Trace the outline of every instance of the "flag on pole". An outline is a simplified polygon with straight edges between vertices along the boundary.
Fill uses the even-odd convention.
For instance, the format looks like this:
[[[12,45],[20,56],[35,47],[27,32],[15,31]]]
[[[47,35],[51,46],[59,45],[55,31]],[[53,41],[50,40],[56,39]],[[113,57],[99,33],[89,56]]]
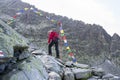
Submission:
[[[74,63],[77,62],[76,58],[74,56],[73,61]]]
[[[8,21],[7,24],[9,24],[13,23],[13,21]]]
[[[30,8],[24,8],[25,12],[26,11]]]
[[[63,36],[66,34],[63,33],[59,35]]]
[[[13,16],[14,19],[18,18],[17,17],[17,15]]]
[[[37,9],[33,9],[33,12],[37,13],[39,11]]]
[[[64,33],[64,30],[60,30],[61,33]]]
[[[64,43],[67,43],[67,40],[64,40]]]
[[[65,48],[68,50],[71,48],[69,46]]]
[[[63,36],[62,39],[65,40],[66,40],[66,36]]]
[[[16,12],[16,15],[20,15],[21,13],[22,12],[18,12],[17,14]]]
[[[69,43],[64,43],[64,47],[65,45],[67,48],[68,44]]]
[[[60,29],[61,30],[63,30],[61,26]]]
[[[50,20],[50,17],[46,16],[47,19]]]
[[[70,56],[74,56],[72,52],[69,53]]]
[[[19,12],[24,13],[26,11],[22,10],[19,10]]]
[[[35,8],[31,7],[30,10],[33,10]]]
[[[60,23],[59,21],[58,24],[61,28],[62,24],[61,21]]]
[[[67,53],[71,53],[72,52],[70,48],[68,51],[67,49]]]

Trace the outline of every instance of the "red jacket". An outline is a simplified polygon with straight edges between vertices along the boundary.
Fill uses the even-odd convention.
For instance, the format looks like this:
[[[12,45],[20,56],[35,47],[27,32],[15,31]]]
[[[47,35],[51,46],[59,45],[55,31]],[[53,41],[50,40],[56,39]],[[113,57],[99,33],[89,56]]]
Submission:
[[[53,31],[49,33],[48,36],[48,43],[49,43],[56,38],[59,38],[59,34],[57,32]]]

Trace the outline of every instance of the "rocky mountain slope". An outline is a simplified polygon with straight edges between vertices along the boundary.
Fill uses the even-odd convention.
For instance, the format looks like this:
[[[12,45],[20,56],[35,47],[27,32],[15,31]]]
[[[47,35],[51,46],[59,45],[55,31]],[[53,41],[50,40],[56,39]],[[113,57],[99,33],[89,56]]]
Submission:
[[[119,35],[115,34],[112,36],[109,35],[102,27],[102,26],[95,24],[87,24],[81,21],[74,20],[72,19],[68,19],[67,17],[63,17],[59,15],[51,14],[40,10],[40,12],[46,16],[48,16],[55,20],[60,21],[63,23],[63,28],[67,37],[68,42],[78,61],[78,62],[82,63],[86,63],[90,65],[91,66],[96,66],[101,65],[106,63],[103,63],[107,60],[109,60],[116,65],[112,68],[114,68],[116,73],[117,66],[118,68],[120,65],[120,39]],[[46,52],[47,52],[47,33],[49,29],[53,28],[57,28],[59,32],[59,28],[56,23],[53,23],[45,18],[44,16],[40,16],[30,11],[26,11],[25,13],[21,15],[10,25],[11,27],[12,28],[21,34],[25,37],[30,41],[29,45],[31,51],[37,49],[41,49]],[[23,9],[27,7],[28,8],[35,7],[30,5],[26,3],[24,3],[19,0],[3,0],[5,1],[0,1],[0,9],[1,7],[0,14],[0,18],[5,22],[9,21],[7,20],[14,18],[11,16],[14,16],[18,10],[19,9]],[[64,61],[68,61],[69,58],[65,49],[63,42],[61,41],[60,47],[61,55]]]
[[[15,31],[8,25],[4,22],[5,21],[0,20],[0,40],[1,38],[0,45],[0,80],[95,80],[100,79],[109,80],[107,79],[115,80],[119,80],[120,78],[117,73],[114,75],[110,73],[112,72],[106,71],[99,66],[100,67],[91,67],[85,64],[74,63],[70,61],[64,62],[61,60],[51,56],[47,55],[47,53],[46,52],[41,50],[41,49],[30,52],[28,50],[28,45],[29,43],[26,38],[25,38]],[[4,56],[1,56],[2,55]]]

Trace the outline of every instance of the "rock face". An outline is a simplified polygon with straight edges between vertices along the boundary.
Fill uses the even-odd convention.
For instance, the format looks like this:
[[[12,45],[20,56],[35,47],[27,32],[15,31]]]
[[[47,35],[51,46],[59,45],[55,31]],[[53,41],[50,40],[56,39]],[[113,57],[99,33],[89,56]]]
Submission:
[[[75,77],[71,69],[67,68],[65,68],[64,73],[64,79],[62,80],[75,80]]]
[[[120,48],[119,44],[120,40],[117,38],[116,37],[116,33],[112,38],[102,27],[102,26],[94,24],[85,24],[84,22],[70,19],[66,18],[68,17],[57,16],[53,14],[50,14],[46,12],[40,10],[40,11],[43,15],[48,16],[57,21],[61,21],[63,24],[63,28],[67,37],[69,44],[73,50],[73,53],[76,53],[77,60],[81,62],[82,63],[86,63],[92,65],[97,65],[103,62],[106,58],[106,57],[111,58],[113,62],[114,62],[119,66],[120,62],[118,57],[115,55],[118,55]],[[53,27],[58,29],[59,31],[59,28],[56,23],[53,23],[51,22],[43,16],[40,16],[30,11],[28,11],[26,12],[17,18],[17,19],[12,25],[11,23],[11,27],[17,31],[30,40],[30,43],[37,46],[36,49],[40,48],[40,47],[46,50],[47,52],[47,33],[49,29],[53,28]],[[0,18],[4,20],[5,21],[9,21],[7,20],[12,19],[12,15],[13,17],[15,13],[16,14],[18,7],[19,9],[23,9],[26,7],[30,8],[31,7],[35,7],[25,3],[24,3],[19,0],[5,0],[0,2],[0,9],[1,7],[0,14],[1,14]],[[68,56],[63,54],[63,56],[64,62],[68,57]],[[64,50],[64,46],[62,46],[63,53],[68,53]],[[117,57],[117,59],[112,57]],[[117,37],[119,37],[118,34]],[[3,8],[4,6],[4,10]],[[6,6],[7,5],[9,6]]]
[[[50,72],[49,75],[49,80],[61,80],[61,79],[60,75],[54,72]]]
[[[105,59],[104,55],[109,54],[109,49],[111,41],[111,36],[108,34],[106,32],[101,26],[93,24],[94,25],[88,24],[83,23],[85,22],[73,20],[71,19],[66,18],[68,17],[57,16],[53,14],[49,14],[40,10],[41,13],[47,15],[45,16],[49,16],[54,19],[63,23],[63,27],[66,33],[66,35],[68,39],[69,45],[73,48],[73,52],[76,53],[77,53],[77,60],[83,62],[83,63],[95,64],[99,63],[104,59]],[[35,44],[39,47],[37,48],[41,47],[45,49],[46,50],[48,50],[46,45],[44,44],[47,44],[47,34],[48,30],[54,27],[54,28],[58,28],[59,31],[59,27],[57,27],[56,23],[53,23],[48,20],[43,16],[39,16],[36,14],[32,12],[27,12],[17,18],[17,19],[11,27],[12,27],[17,31],[23,35],[30,40],[32,44]],[[1,12],[9,16],[5,17],[2,17],[2,19],[6,20],[15,14],[16,11],[17,13],[17,8],[18,8],[22,9],[26,7],[30,8],[32,6],[30,5],[29,5],[20,1],[21,0],[16,1],[15,0],[11,1],[11,5],[13,1],[13,5],[8,8],[4,6],[7,9],[5,10],[1,10]],[[9,4],[10,0],[5,0],[5,4]],[[65,57],[63,57],[66,61],[67,55],[62,55]],[[0,3],[3,4],[4,1]],[[64,46],[62,46],[63,48],[64,49]],[[65,53],[67,52],[62,52]],[[11,9],[12,7],[12,11]],[[64,51],[66,50],[62,50]],[[14,7],[15,6],[17,7]],[[73,45],[74,44],[76,45]],[[99,60],[100,59],[102,60]],[[94,60],[94,63],[93,62]]]
[[[7,73],[5,73],[1,75],[0,76],[0,80],[22,80],[20,79],[27,80],[95,80],[99,79],[100,80],[105,79],[103,80],[108,80],[112,78],[112,80],[117,80],[117,79],[119,80],[119,77],[109,73],[105,73],[103,69],[95,68],[96,69],[90,68],[90,67],[86,69],[86,67],[81,66],[81,68],[79,64],[79,67],[68,67],[64,65],[66,64],[62,64],[62,65],[61,67],[61,62],[60,62],[55,58],[51,56],[47,55],[33,55],[35,56],[31,56],[28,58],[18,62],[13,65],[14,67],[12,70]],[[43,62],[46,60],[48,60],[48,58],[53,59],[51,60],[46,63]],[[80,65],[84,65],[86,64],[82,64]],[[51,66],[51,70],[50,67],[47,66]],[[61,70],[58,69],[61,68]],[[54,65],[56,64],[57,66]],[[40,57],[41,56],[43,57]]]
[[[4,22],[1,20],[0,21],[0,50],[3,51],[5,57],[12,57],[15,55],[13,54],[15,50],[16,49],[20,47],[24,49],[23,50],[28,48],[28,46],[25,40],[27,40],[15,31],[9,26]]]
[[[112,57],[111,59],[118,67],[120,64],[120,60],[119,62],[120,58],[120,36],[118,34],[114,34],[112,37],[110,49],[111,57]]]
[[[27,49],[28,49],[28,40],[19,34],[8,25],[3,21],[0,19],[0,52],[1,50],[0,57],[0,73],[1,73],[5,70],[7,66],[10,66],[17,61],[16,60],[16,59],[21,60],[25,58],[29,57],[30,54],[29,53]],[[9,65],[9,63],[13,63],[11,64]]]
[[[120,54],[120,38],[118,34],[115,34],[112,36],[111,45],[110,49],[112,54]]]
[[[44,65],[45,63],[45,68],[46,66],[47,70],[51,72],[52,71],[53,71],[59,74],[61,73],[62,69],[59,65],[63,66],[62,65],[61,63],[56,63],[59,62],[55,60],[54,57],[51,57],[47,55],[43,56],[41,56],[39,57],[43,63]]]
[[[120,50],[120,39],[119,35],[115,34],[111,37],[100,25],[92,24],[94,25],[88,24],[83,23],[85,22],[69,19],[66,17],[58,16],[41,11],[40,12],[54,19],[63,23],[63,28],[67,37],[69,44],[73,50],[72,50],[75,55],[77,59],[81,64],[75,64],[71,62],[69,64],[69,62],[64,64],[65,61],[68,61],[68,57],[69,58],[64,46],[63,45],[61,50],[62,50],[64,54],[62,56],[64,62],[58,62],[61,61],[53,57],[47,55],[47,31],[52,28],[59,28],[56,23],[53,23],[48,20],[43,16],[40,16],[30,11],[26,12],[22,15],[17,18],[10,26],[6,24],[9,19],[13,19],[13,17],[16,13],[18,8],[20,9],[24,9],[26,7],[30,8],[32,6],[19,0],[4,0],[0,1],[0,37],[0,55],[2,52],[2,57],[0,57],[0,80],[53,80],[82,80],[80,79],[87,80],[103,80],[101,79],[108,80],[108,79],[115,80],[119,80],[120,70],[115,65],[120,66],[120,54],[119,56]],[[98,66],[96,67],[98,68],[94,69],[87,65],[81,63],[86,63],[92,66]],[[27,40],[23,37],[25,37],[30,41],[29,45],[30,45],[29,51],[28,52],[28,47]],[[100,71],[99,68],[103,68]],[[19,35],[22,34],[23,36]],[[4,53],[4,58],[3,56]],[[110,61],[105,61],[108,60]]]
[[[91,76],[91,72],[93,72],[89,69],[82,69],[78,68],[80,69],[73,69],[72,72],[74,73],[75,77],[75,79],[79,80],[80,79],[87,79]]]
[[[17,63],[16,68],[12,70],[12,71],[7,74],[6,73],[3,77],[2,75],[2,80],[47,80],[48,78],[48,74],[45,69],[45,66],[44,68],[42,61],[41,63],[40,59],[32,57],[28,59],[30,60],[29,61],[27,60],[23,61],[19,63]]]
[[[26,39],[24,39],[24,36],[22,41],[21,38],[22,36],[18,34],[18,33],[13,30],[2,21],[0,21],[2,25],[1,28],[1,34],[6,36],[1,36],[1,39],[4,39],[5,37],[4,43],[0,43],[2,44],[7,43],[7,44],[11,44],[9,47],[12,49],[13,49],[13,53],[7,53],[13,56],[12,57],[11,59],[10,57],[10,61],[2,63],[0,61],[0,80],[79,80],[84,79],[82,80],[97,79],[119,79],[119,77],[117,76],[115,76],[109,73],[110,74],[106,73],[103,69],[102,72],[98,68],[94,69],[90,68],[89,66],[85,64],[75,63],[69,61],[65,63],[60,60],[48,55],[47,54],[45,51],[41,50],[36,50],[31,53],[31,54],[28,52],[26,47],[28,47],[26,41]],[[6,51],[10,52],[12,51],[8,48],[7,48],[8,46],[4,46],[4,47],[0,49],[3,51],[4,52]],[[9,40],[9,39],[15,41],[13,42],[7,42],[6,39]],[[9,56],[8,57],[7,55],[3,57],[6,58],[7,56],[9,60]],[[15,33],[16,35],[16,37],[14,39],[14,35]],[[18,60],[13,60],[13,59],[14,58]],[[7,33],[8,31],[10,33],[8,34]],[[0,58],[1,61],[3,58]],[[11,34],[13,34],[13,35],[8,35]],[[2,49],[6,49],[4,50],[3,50]],[[0,45],[2,46],[4,45]],[[4,27],[5,26],[7,27]],[[95,76],[97,77],[94,77]]]

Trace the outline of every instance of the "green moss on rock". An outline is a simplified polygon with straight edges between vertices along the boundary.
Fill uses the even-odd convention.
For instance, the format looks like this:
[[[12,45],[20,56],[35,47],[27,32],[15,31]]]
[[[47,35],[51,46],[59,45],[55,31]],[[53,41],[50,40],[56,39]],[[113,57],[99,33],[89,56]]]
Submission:
[[[15,46],[19,46],[25,48],[27,48],[28,47],[27,42],[28,42],[24,37],[19,34],[9,26],[1,20],[0,21],[0,28],[1,26],[0,31],[0,50],[1,50],[5,53],[5,57],[13,57],[14,49],[13,47]]]

